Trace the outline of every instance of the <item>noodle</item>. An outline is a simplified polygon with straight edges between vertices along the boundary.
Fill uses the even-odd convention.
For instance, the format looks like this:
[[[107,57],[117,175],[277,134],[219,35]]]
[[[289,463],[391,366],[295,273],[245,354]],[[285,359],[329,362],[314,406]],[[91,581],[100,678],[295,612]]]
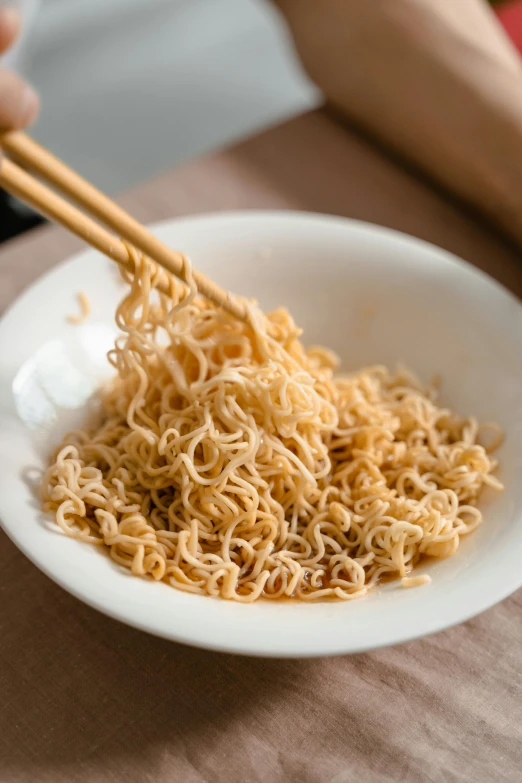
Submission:
[[[44,505],[64,533],[105,547],[114,561],[136,575],[161,580],[181,590],[245,602],[288,597],[310,601],[330,597],[348,600],[362,597],[384,577],[402,578],[403,586],[426,583],[430,577],[405,577],[424,557],[449,557],[483,519],[475,505],[482,487],[502,488],[493,474],[498,464],[478,441],[480,427],[474,418],[461,418],[436,404],[434,389],[424,389],[412,374],[372,366],[350,376],[334,375],[338,359],[324,348],[305,349],[299,340],[300,332],[284,308],[265,315],[253,304],[248,302],[249,324],[244,324],[197,295],[188,260],[184,267],[188,288],[169,277],[170,295],[156,289],[162,272],[132,251],[136,274],[126,276],[131,288],[117,309],[116,322],[122,332],[108,358],[117,372],[114,382],[101,392],[103,422],[68,435],[56,453],[43,484]]]
[[[403,577],[401,580],[401,585],[407,588],[420,586],[431,583],[431,578],[428,574],[419,575],[410,577]]]
[[[91,306],[89,298],[85,292],[81,291],[77,294],[77,298],[80,309],[80,313],[77,315],[71,315],[67,316],[68,322],[74,325],[78,325],[82,323],[90,316],[91,312]]]

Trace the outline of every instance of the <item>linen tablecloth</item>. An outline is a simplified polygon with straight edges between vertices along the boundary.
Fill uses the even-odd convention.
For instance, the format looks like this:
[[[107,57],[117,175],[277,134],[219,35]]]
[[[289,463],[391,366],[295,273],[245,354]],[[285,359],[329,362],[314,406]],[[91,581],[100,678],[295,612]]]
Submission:
[[[53,584],[21,555],[5,535],[0,534],[0,783],[120,783],[284,783],[402,783],[468,781],[517,783],[522,780],[522,590],[476,619],[435,636],[401,646],[360,655],[307,661],[258,660],[199,651],[148,636],[96,613]],[[192,212],[259,207],[304,209],[356,217],[391,226],[436,243],[488,271],[517,294],[522,295],[521,256],[477,220],[356,135],[319,112],[302,117],[232,149],[164,175],[124,196],[120,202],[142,220],[150,221]],[[6,245],[0,252],[0,309],[4,309],[32,279],[79,247],[79,243],[57,228],[46,228]]]

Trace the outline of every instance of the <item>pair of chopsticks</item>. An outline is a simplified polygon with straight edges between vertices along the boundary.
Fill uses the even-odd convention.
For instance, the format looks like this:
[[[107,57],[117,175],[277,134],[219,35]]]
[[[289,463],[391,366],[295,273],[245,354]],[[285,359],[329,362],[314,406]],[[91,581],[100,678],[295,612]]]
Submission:
[[[142,225],[92,185],[21,131],[11,131],[0,134],[0,146],[5,154],[0,160],[0,187],[21,200],[51,220],[60,224],[133,273],[134,269],[124,239],[171,274],[186,282],[184,275],[184,256],[164,244]],[[193,274],[199,293],[241,320],[246,320],[246,309],[242,301],[220,287],[204,275],[193,269]],[[72,200],[97,220],[94,220],[27,172],[31,171]],[[114,234],[103,227],[108,227]]]

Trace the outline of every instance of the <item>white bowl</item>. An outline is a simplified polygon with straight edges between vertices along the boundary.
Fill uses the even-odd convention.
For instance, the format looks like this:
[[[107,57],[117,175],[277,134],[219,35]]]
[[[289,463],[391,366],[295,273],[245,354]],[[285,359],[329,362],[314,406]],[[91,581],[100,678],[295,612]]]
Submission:
[[[403,362],[427,379],[440,372],[444,399],[455,410],[500,423],[507,436],[500,455],[505,492],[483,497],[484,525],[462,542],[455,556],[422,569],[430,572],[432,584],[408,590],[393,582],[358,601],[313,603],[259,601],[254,606],[183,593],[170,587],[124,573],[98,549],[59,534],[41,514],[35,494],[37,476],[63,432],[83,420],[85,401],[109,370],[104,357],[115,333],[113,314],[123,288],[113,264],[93,251],[83,252],[39,279],[11,308],[0,325],[0,518],[9,537],[40,569],[74,595],[103,612],[133,626],[170,639],[212,649],[255,655],[300,657],[348,653],[394,644],[446,628],[490,607],[522,585],[522,306],[495,282],[458,259],[423,242],[378,227],[342,219],[304,214],[264,212],[214,215],[170,221],[153,229],[168,245],[188,251],[196,267],[237,293],[256,296],[265,309],[285,304],[305,329],[304,341],[329,346],[340,354],[347,370],[370,364]],[[77,310],[76,292],[86,291],[94,311],[84,326],[69,326],[65,317]]]

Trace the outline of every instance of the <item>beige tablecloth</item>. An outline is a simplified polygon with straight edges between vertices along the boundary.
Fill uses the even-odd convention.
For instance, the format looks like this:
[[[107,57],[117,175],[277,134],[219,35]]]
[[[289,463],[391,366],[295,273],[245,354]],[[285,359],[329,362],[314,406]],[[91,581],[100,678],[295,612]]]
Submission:
[[[519,783],[522,779],[522,591],[479,617],[431,638],[390,649],[349,657],[308,661],[257,660],[199,651],[150,637],[100,615],[65,593],[37,570],[0,533],[0,783],[120,783],[284,783],[403,783],[467,781]],[[519,255],[473,219],[356,136],[319,113],[300,118],[232,150],[165,175],[121,199],[140,219],[151,220],[210,209],[269,207],[307,209],[353,216],[389,225],[433,241],[485,269],[522,295],[522,263]],[[79,245],[58,229],[45,229],[7,245],[0,253],[0,308],[4,308],[29,281]]]

